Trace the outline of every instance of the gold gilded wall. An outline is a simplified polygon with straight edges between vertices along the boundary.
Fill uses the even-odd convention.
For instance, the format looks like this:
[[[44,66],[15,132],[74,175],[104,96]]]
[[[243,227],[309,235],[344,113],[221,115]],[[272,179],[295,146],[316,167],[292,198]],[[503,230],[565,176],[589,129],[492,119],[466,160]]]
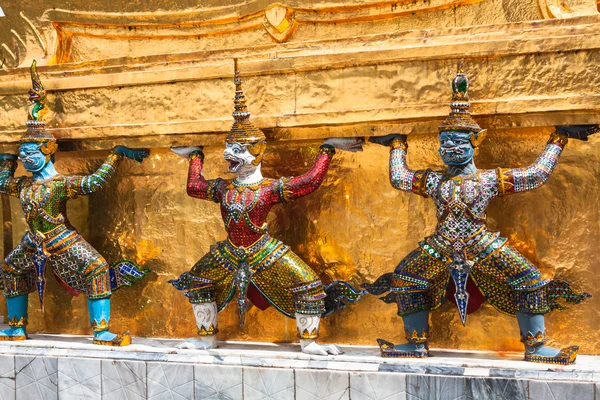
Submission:
[[[113,326],[117,330],[130,329],[134,335],[160,337],[190,337],[196,332],[190,305],[186,299],[167,282],[189,268],[207,251],[212,243],[225,237],[218,206],[213,203],[190,198],[185,193],[187,162],[161,148],[141,165],[125,162],[113,183],[102,193],[69,202],[69,214],[72,222],[111,262],[123,257],[133,257],[152,270],[151,275],[138,285],[114,294]],[[287,243],[326,280],[343,279],[358,284],[371,281],[394,267],[423,237],[433,231],[436,221],[432,202],[415,195],[394,190],[388,183],[387,166],[388,148],[367,144],[363,152],[354,154],[337,152],[324,185],[315,193],[293,203],[275,207],[270,219],[270,227],[273,234]],[[600,137],[594,137],[587,143],[571,141],[550,181],[537,191],[494,200],[489,209],[489,229],[500,231],[547,275],[564,278],[594,295],[592,299],[565,312],[553,312],[548,319],[548,329],[553,341],[561,345],[579,343],[584,353],[600,353],[600,289],[597,283],[600,270],[597,253],[600,240]],[[432,318],[434,347],[499,350],[520,350],[516,321],[497,312],[487,305],[468,317],[467,329],[461,326],[455,306],[446,303]],[[401,319],[395,316],[395,308],[370,295],[358,304],[324,320],[322,341],[374,345],[377,336],[399,341],[403,337]],[[521,166],[534,161],[547,139],[548,129],[490,131],[477,159],[478,168]],[[47,295],[46,312],[42,317],[35,296],[30,296],[31,331],[86,334],[90,332],[84,297],[72,298],[51,278]],[[252,307],[247,325],[243,332],[238,326],[235,308],[231,305],[220,316],[221,339],[272,341],[295,341],[294,321],[282,316],[272,308],[264,312]],[[275,177],[301,174],[311,165],[319,142],[302,141],[270,145],[264,164],[265,176]],[[412,168],[440,168],[435,133],[409,137],[409,162]],[[74,152],[59,155],[57,167],[61,173],[88,173],[98,166],[105,152]],[[226,165],[221,156],[221,145],[207,148],[205,177],[225,176]],[[26,228],[17,202],[11,201],[15,244]]]
[[[265,161],[265,176],[299,175],[310,167],[321,139],[332,136],[366,136],[397,132],[410,133],[409,162],[413,168],[438,168],[436,128],[449,110],[450,80],[461,57],[470,76],[473,111],[480,125],[491,130],[476,161],[480,168],[520,166],[535,160],[554,124],[600,123],[600,17],[595,0],[430,0],[425,2],[372,0],[212,0],[200,2],[187,0],[48,0],[42,1],[16,0],[1,2],[6,17],[0,17],[0,150],[12,152],[24,129],[26,93],[30,86],[29,65],[35,57],[48,94],[47,125],[61,145],[57,168],[65,174],[92,172],[114,144],[152,147],[152,156],[141,165],[126,161],[114,181],[103,193],[69,202],[70,220],[110,262],[123,257],[138,260],[153,271],[141,284],[114,294],[114,329],[130,329],[135,336],[188,337],[196,333],[189,303],[167,282],[190,268],[215,242],[226,237],[217,205],[186,196],[187,163],[167,150],[171,145],[206,145],[206,177],[224,176],[227,167],[221,157],[223,137],[231,125],[233,57],[239,58],[253,121],[266,132],[271,142]],[[337,155],[322,189],[308,197],[274,209],[270,221],[272,233],[293,247],[325,280],[344,279],[358,285],[391,270],[436,224],[432,202],[391,188],[387,175],[388,149],[368,144],[363,153]],[[584,353],[600,354],[600,265],[596,251],[600,242],[600,134],[586,143],[571,141],[549,183],[533,192],[495,200],[489,208],[489,228],[501,231],[548,276],[562,277],[595,296],[588,302],[548,317],[548,330],[557,345],[580,344]],[[434,347],[520,350],[516,322],[486,306],[468,317],[467,329],[462,328],[455,308],[448,304],[432,315]],[[403,328],[394,308],[372,296],[324,321],[323,341],[374,345],[376,336],[401,341]],[[31,331],[90,334],[84,297],[72,298],[51,278],[44,316],[31,296]],[[295,341],[295,324],[272,309],[262,312],[252,308],[245,331],[240,331],[233,308],[220,314],[221,339]],[[17,244],[26,227],[17,201],[11,198],[10,209],[13,243]],[[0,313],[6,313],[4,301],[0,299]]]

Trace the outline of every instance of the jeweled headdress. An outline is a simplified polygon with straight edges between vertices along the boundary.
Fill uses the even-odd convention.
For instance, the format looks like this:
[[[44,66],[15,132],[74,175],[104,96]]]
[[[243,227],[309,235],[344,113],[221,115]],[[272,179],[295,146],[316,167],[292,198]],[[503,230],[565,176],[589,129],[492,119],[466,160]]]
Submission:
[[[458,131],[467,133],[471,133],[471,143],[475,146],[479,144],[483,138],[486,130],[482,129],[472,117],[470,113],[470,105],[468,95],[469,80],[463,71],[463,62],[461,59],[457,69],[457,73],[452,82],[452,89],[453,93],[451,106],[451,111],[449,115],[439,127],[439,132],[448,131]]]
[[[234,82],[236,86],[234,101],[235,106],[233,114],[234,122],[230,131],[226,139],[226,143],[239,143],[248,145],[248,151],[257,158],[252,164],[258,165],[262,160],[262,156],[266,148],[266,135],[250,121],[250,113],[248,110],[244,93],[242,87],[242,83],[238,66],[238,60],[234,58],[234,65],[235,73]]]
[[[240,77],[240,73],[238,67],[238,60],[234,59],[235,75],[234,81],[236,88],[234,101],[235,107],[233,114],[234,122],[226,140],[229,143],[234,143],[251,144],[266,140],[266,137],[263,132],[254,125],[250,120],[250,113],[248,110],[244,93],[242,87],[242,81]]]
[[[37,143],[43,145],[39,148],[48,158],[57,151],[57,146],[55,137],[46,131],[44,122],[39,119],[45,111],[46,92],[41,82],[37,69],[35,59],[31,66],[30,71],[32,82],[32,88],[29,92],[29,99],[30,105],[28,111],[27,131],[20,139],[20,143]]]

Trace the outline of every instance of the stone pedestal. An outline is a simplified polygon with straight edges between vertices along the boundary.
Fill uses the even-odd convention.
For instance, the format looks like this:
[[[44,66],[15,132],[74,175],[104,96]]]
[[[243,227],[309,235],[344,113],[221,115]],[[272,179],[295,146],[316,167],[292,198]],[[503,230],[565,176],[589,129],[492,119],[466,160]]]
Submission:
[[[564,367],[525,363],[519,353],[496,353],[476,351],[431,350],[434,356],[426,359],[382,359],[377,348],[370,346],[342,346],[346,353],[340,356],[311,356],[300,353],[298,345],[242,342],[221,342],[219,349],[203,351],[177,349],[180,340],[134,338],[134,345],[124,348],[94,347],[89,337],[62,335],[31,335],[31,340],[23,342],[0,342],[0,400],[59,399],[312,399],[506,399],[517,400],[524,399],[589,400],[600,399],[600,356],[580,356],[576,365]]]

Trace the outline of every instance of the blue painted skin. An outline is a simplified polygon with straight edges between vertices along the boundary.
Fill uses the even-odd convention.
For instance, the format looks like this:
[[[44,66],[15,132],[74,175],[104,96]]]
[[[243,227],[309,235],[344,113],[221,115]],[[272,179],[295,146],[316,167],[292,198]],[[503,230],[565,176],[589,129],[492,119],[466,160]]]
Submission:
[[[473,159],[475,150],[470,140],[472,135],[471,133],[457,132],[451,131],[447,132],[441,132],[439,136],[440,144],[438,151],[445,165],[464,165],[470,163]]]
[[[411,333],[416,330],[417,332],[422,333],[429,330],[428,327],[429,311],[420,311],[403,316],[402,317],[405,331],[407,331]],[[393,349],[397,350],[409,352],[414,351],[424,351],[428,345],[425,343],[418,343],[408,342],[404,344],[395,345]]]
[[[440,146],[438,150],[444,164],[448,166],[447,172],[456,176],[469,175],[477,171],[474,161],[475,148],[470,141],[472,133],[453,131],[444,131],[439,134]],[[544,332],[545,318],[543,314],[536,314],[515,312],[522,336],[530,332],[535,335],[539,332]],[[415,329],[420,332],[427,327],[429,311],[421,311],[403,316],[404,329],[411,332]],[[525,346],[525,351],[529,354],[551,357],[557,356],[560,350],[543,345],[536,346]],[[370,142],[389,146],[394,139],[406,140],[407,135],[391,134],[380,137],[373,137],[369,139]],[[395,345],[393,349],[404,351],[414,351],[427,346],[426,344],[408,343]],[[567,133],[569,137],[584,140],[588,137],[582,138],[575,135],[570,131],[587,129],[591,126],[562,127],[557,128]]]
[[[22,143],[19,148],[19,159],[27,171],[31,173],[33,180],[48,180],[59,174],[54,167],[54,156],[52,155],[49,160],[40,150],[42,145],[37,143]],[[100,321],[104,318],[108,322],[110,318],[110,298],[97,300],[88,300],[88,305],[91,321],[95,320]],[[23,316],[27,316],[28,295],[23,295],[12,298],[7,298],[7,304],[9,319],[16,316],[18,321]],[[133,149],[123,146],[116,146],[114,149],[115,152],[122,155],[127,158],[140,162],[149,155],[148,149]],[[19,336],[26,335],[26,328],[10,328],[0,332],[0,336]],[[99,340],[110,341],[114,340],[118,336],[108,331],[94,332],[94,338]],[[17,156],[10,154],[0,154],[0,160],[16,160]]]
[[[7,305],[8,309],[8,317],[10,321],[15,317],[18,321],[23,317],[27,318],[28,314],[28,295],[21,295],[14,297],[10,298],[6,298]],[[5,330],[0,330],[0,336],[7,336],[11,337],[20,336],[25,336],[27,335],[25,326],[22,328],[9,328]]]
[[[40,151],[41,145],[36,143],[23,143],[19,148],[19,159],[22,163],[24,168],[29,172],[32,173],[33,180],[47,180],[52,178],[59,174],[54,167],[53,162],[54,156],[50,160],[46,160],[46,156]]]
[[[94,300],[88,299],[88,309],[90,317],[90,322],[93,324],[95,320],[98,324],[103,320],[110,321],[110,297],[105,299],[96,299]],[[94,339],[106,341],[111,341],[115,339],[117,335],[107,330],[100,332],[94,332]]]
[[[516,316],[520,330],[521,336],[525,336],[529,331],[534,335],[540,332],[545,333],[545,321],[544,314],[536,314],[516,312]],[[535,346],[525,346],[525,350],[527,354],[539,355],[540,356],[555,357],[561,351],[559,350],[542,344]]]

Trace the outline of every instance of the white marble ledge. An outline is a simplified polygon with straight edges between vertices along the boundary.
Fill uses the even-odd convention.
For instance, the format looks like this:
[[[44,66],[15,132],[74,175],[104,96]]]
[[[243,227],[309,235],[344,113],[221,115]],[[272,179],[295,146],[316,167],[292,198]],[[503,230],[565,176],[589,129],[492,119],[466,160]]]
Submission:
[[[0,355],[86,358],[115,360],[176,363],[183,364],[205,364],[281,368],[359,372],[378,372],[478,377],[516,378],[537,380],[600,381],[600,356],[580,355],[575,366],[556,366],[523,362],[521,353],[502,353],[437,349],[430,350],[433,357],[422,359],[397,359],[381,358],[377,346],[342,346],[345,354],[338,356],[312,356],[300,352],[299,345],[249,342],[219,342],[219,348],[211,350],[185,350],[174,347],[182,340],[166,339],[134,338],[131,346],[116,348],[93,345],[89,336],[33,334],[29,340],[20,342],[0,342]]]

